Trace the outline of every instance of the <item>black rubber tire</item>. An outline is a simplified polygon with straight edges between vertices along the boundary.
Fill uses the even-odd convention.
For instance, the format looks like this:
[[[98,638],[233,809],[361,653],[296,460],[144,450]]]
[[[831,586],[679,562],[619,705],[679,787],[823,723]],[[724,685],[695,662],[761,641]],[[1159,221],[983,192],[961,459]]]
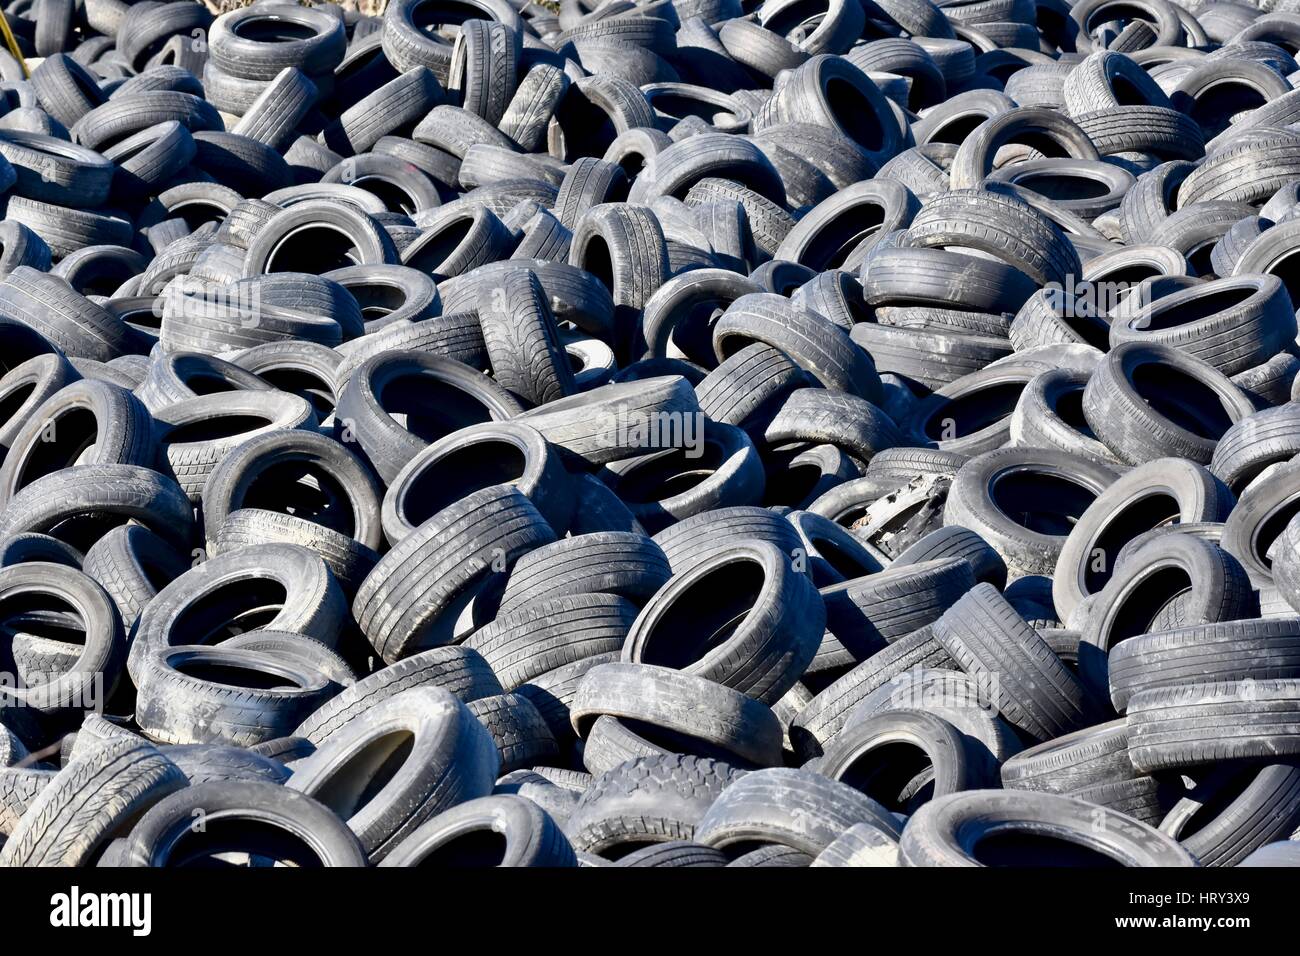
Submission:
[[[441,688],[421,685],[371,705],[347,722],[318,739],[316,752],[296,764],[289,787],[320,800],[349,824],[371,861],[379,861],[423,823],[460,801],[490,794],[496,778],[499,758],[492,740],[465,704]],[[409,752],[394,752],[390,743],[394,728],[399,728],[412,738]],[[381,789],[366,800],[379,780]]]
[[[697,822],[724,791],[742,775],[721,761],[676,754],[670,754],[628,761],[599,776],[583,794],[564,828],[575,847],[615,861],[646,845],[692,840]]]
[[[530,800],[505,793],[469,800],[438,815],[409,835],[381,862],[380,866],[412,866],[435,865],[454,868],[503,867],[529,867],[548,868],[577,867],[579,863],[573,848],[554,819]],[[502,848],[484,853],[477,848],[476,836],[487,832],[499,840]]]
[[[182,772],[149,743],[134,737],[110,741],[72,760],[35,796],[0,851],[0,861],[5,865],[79,866],[92,862],[97,851],[123,828],[152,805],[188,785]]]
[[[1133,465],[1170,455],[1208,465],[1216,444],[1232,424],[1254,413],[1254,405],[1233,383],[1207,363],[1166,345],[1131,342],[1118,345],[1099,363],[1084,392],[1083,412],[1094,433],[1122,460]],[[1156,393],[1150,389],[1149,380],[1159,374],[1164,384]],[[1180,399],[1174,389],[1182,390],[1187,397]],[[1135,376],[1143,376],[1147,383],[1135,382]]]
[[[514,567],[501,598],[499,614],[521,611],[527,605],[569,596],[600,594],[618,595],[641,607],[670,580],[673,573],[667,557],[655,541],[640,534],[610,531],[571,535],[524,555]]]
[[[1117,477],[1116,472],[1104,464],[1054,449],[1010,448],[984,453],[962,465],[953,481],[944,510],[944,524],[965,527],[979,534],[1002,556],[1012,575],[1053,574],[1073,519],[1077,519]],[[1034,474],[1041,475],[1045,488],[1053,488],[1040,506],[1028,498],[1031,488],[1025,483]],[[1019,496],[999,487],[1011,475]],[[1004,511],[997,501],[1004,500],[1013,512]]]
[[[1130,699],[1127,716],[1130,732],[1130,755],[1135,766],[1146,773],[1229,760],[1288,757],[1300,752],[1300,740],[1296,732],[1297,699],[1300,695],[1300,682],[1286,679],[1246,680],[1186,684],[1146,690]]]
[[[686,753],[726,760],[738,767],[771,766],[780,763],[781,724],[766,706],[737,692],[697,676],[657,666],[622,662],[597,665],[585,674],[570,705],[571,722],[580,737],[586,737],[598,717],[607,716],[626,719],[634,725],[673,740],[672,749],[687,746]]]
[[[331,572],[315,553],[294,545],[269,543],[204,560],[160,590],[144,609],[137,623],[128,658],[128,671],[137,676],[149,656],[171,645],[216,643],[249,627],[240,627],[241,619],[250,614],[260,627],[303,634],[331,646],[336,646],[346,613],[346,601]],[[282,594],[263,604],[268,594],[276,595],[277,588]]]
[[[958,665],[932,636],[930,626],[899,639],[856,666],[822,690],[796,717],[789,727],[789,738],[797,755],[806,760],[820,755],[827,744],[843,727],[853,709],[875,690],[887,685],[901,674],[914,668],[940,668],[958,670]]]
[[[127,465],[74,466],[40,478],[12,498],[0,517],[0,539],[23,532],[50,533],[84,551],[114,525],[134,520],[176,545],[188,548],[194,520],[192,505],[175,481],[147,468]],[[80,527],[67,519],[92,513],[98,520],[89,527]]]
[[[748,773],[727,788],[700,820],[695,830],[695,839],[702,844],[734,853],[750,849],[754,843],[776,843],[812,856],[819,854],[839,835],[855,824],[868,823],[895,837],[899,832],[897,820],[877,802],[846,785],[809,771],[784,768],[771,768]]]
[[[245,649],[172,646],[144,657],[134,677],[136,688],[135,724],[152,740],[169,744],[198,744],[223,743],[244,747],[287,735],[308,714],[340,689],[325,673],[283,656]],[[185,671],[205,667],[240,675],[225,677],[219,682]],[[261,682],[278,684],[271,689],[261,689]],[[256,674],[247,684],[239,680]]]
[[[955,794],[928,803],[910,818],[900,840],[900,857],[903,866],[940,866],[1023,865],[1044,859],[1049,852],[1057,863],[1074,846],[1080,865],[1096,865],[1099,856],[1126,866],[1196,866],[1195,858],[1173,839],[1114,810],[1056,794],[1019,791],[982,790]],[[1057,846],[1035,852],[982,855],[979,843],[991,834],[1018,830],[1052,835]]]
[[[623,647],[624,661],[674,667],[736,689],[770,706],[784,696],[812,660],[825,628],[825,612],[809,578],[794,569],[788,557],[764,542],[746,542],[716,553],[674,577],[651,599],[636,620]],[[718,604],[723,593],[733,597],[730,603]],[[718,642],[725,627],[726,637]]]
[[[510,419],[523,410],[516,400],[502,388],[459,361],[425,352],[383,350],[349,374],[339,396],[336,418],[347,430],[344,441],[355,441],[383,480],[392,483],[403,467],[432,442],[468,425]],[[438,407],[418,397],[422,394],[439,398]],[[399,424],[394,414],[404,417],[404,424]]]
[[[200,866],[221,858],[219,854],[247,855],[255,859],[270,860],[281,854],[290,865],[305,867],[364,867],[367,860],[360,844],[344,823],[324,805],[290,788],[266,781],[222,780],[195,784],[158,802],[132,830],[122,853],[122,865],[158,867]],[[238,826],[226,827],[242,820],[279,831],[271,846],[261,845],[255,837],[247,841],[216,838],[209,842],[207,827],[194,827],[196,817],[214,824],[213,833],[238,833]]]
[[[1004,717],[1035,740],[1049,740],[1088,724],[1092,711],[1082,685],[1034,630],[990,584],[979,584],[960,599],[934,625],[934,638],[971,676],[998,674],[997,704]]]
[[[353,604],[354,618],[381,657],[391,664],[421,648],[451,643],[461,629],[486,623],[475,599],[489,590],[523,553],[555,540],[555,533],[530,501],[511,486],[495,486],[469,494],[424,523],[390,550],[364,581]],[[457,623],[457,615],[468,609],[471,620]]]
[[[1160,458],[1132,468],[1102,492],[1078,519],[1067,537],[1054,570],[1052,591],[1054,607],[1067,619],[1088,595],[1099,593],[1120,565],[1120,551],[1149,529],[1170,526],[1175,533],[1181,525],[1225,520],[1236,502],[1229,490],[1203,467],[1183,459]]]

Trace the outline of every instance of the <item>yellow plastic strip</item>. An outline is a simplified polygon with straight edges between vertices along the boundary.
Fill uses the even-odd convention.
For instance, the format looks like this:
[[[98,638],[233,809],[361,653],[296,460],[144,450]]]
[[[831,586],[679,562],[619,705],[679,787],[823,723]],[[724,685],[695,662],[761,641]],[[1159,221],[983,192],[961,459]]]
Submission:
[[[3,11],[0,9],[0,32],[2,32],[5,43],[11,53],[19,62],[23,70],[25,77],[30,78],[31,72],[17,44]]]

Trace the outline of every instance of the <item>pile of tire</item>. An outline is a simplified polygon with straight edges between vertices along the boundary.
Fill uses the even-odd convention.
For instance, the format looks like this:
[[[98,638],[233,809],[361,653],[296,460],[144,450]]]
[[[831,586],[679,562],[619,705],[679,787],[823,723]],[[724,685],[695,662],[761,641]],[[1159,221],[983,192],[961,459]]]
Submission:
[[[14,0],[2,6],[21,56],[0,56],[0,866],[595,866],[1300,865],[1300,599],[1300,14],[1292,0],[1181,5],[1163,0],[583,0],[390,0],[381,17],[334,5],[257,2],[215,17],[199,2]]]

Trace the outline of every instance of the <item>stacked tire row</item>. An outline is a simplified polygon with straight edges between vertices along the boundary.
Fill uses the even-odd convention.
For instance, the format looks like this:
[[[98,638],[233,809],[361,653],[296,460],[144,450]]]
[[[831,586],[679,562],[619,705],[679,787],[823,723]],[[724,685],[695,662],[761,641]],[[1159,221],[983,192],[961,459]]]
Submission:
[[[197,2],[14,0],[4,10],[30,68],[0,53],[0,775],[0,865],[596,866],[1275,865],[1300,861],[1300,631],[1300,356],[1296,319],[1300,238],[1300,13],[1227,1],[1186,8],[1164,0],[678,0],[536,3],[392,0],[381,18],[333,6],[261,2],[215,17]]]

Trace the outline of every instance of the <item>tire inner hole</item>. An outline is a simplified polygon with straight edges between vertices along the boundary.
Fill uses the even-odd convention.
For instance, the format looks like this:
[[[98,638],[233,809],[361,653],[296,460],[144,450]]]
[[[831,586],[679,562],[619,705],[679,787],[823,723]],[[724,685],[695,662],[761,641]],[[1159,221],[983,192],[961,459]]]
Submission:
[[[345,488],[335,477],[313,463],[302,461],[287,461],[274,464],[264,469],[251,480],[239,501],[231,503],[237,508],[256,508],[290,515],[333,530],[349,538],[355,533],[357,517]]]
[[[698,661],[731,638],[744,623],[760,598],[767,580],[763,567],[755,561],[740,560],[725,563],[698,578],[691,586],[683,590],[659,618],[642,640],[640,662],[681,670]]]
[[[408,485],[402,504],[405,518],[413,526],[418,526],[468,494],[498,484],[514,484],[524,476],[527,460],[522,450],[511,442],[498,440],[476,441],[453,450],[422,468]]]
[[[1038,471],[1012,470],[995,476],[991,484],[990,495],[994,503],[1003,514],[1020,525],[1038,534],[1061,536],[1068,535],[1079,518],[1096,497],[1095,492],[1064,475],[1057,475]]]

